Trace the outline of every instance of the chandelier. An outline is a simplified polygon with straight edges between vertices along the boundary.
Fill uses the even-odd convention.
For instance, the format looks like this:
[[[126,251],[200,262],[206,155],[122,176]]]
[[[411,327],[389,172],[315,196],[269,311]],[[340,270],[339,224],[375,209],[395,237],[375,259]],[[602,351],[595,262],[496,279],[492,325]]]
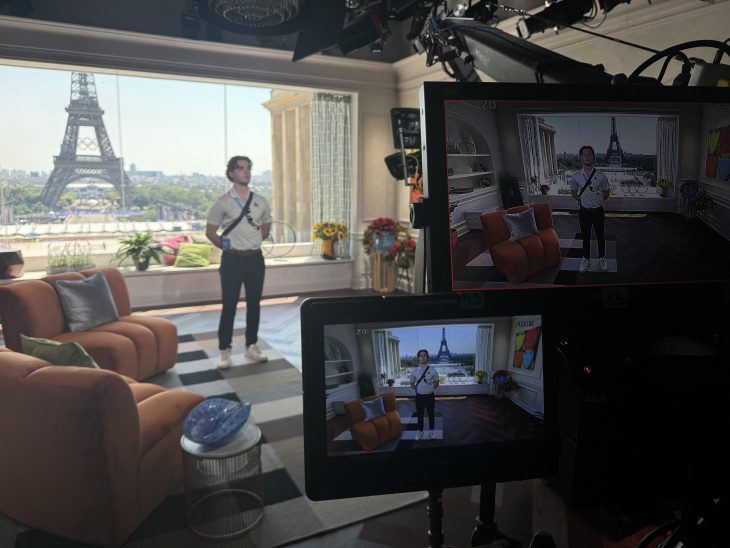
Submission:
[[[292,25],[294,21],[300,14],[300,0],[204,0],[199,2],[202,16],[224,29],[242,33],[261,34],[285,34],[297,29]],[[205,17],[206,13],[210,17]]]

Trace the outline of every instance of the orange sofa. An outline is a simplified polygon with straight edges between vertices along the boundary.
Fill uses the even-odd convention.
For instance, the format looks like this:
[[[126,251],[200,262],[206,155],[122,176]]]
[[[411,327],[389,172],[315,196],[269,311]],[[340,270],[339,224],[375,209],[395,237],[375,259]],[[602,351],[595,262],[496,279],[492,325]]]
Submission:
[[[0,286],[0,313],[6,347],[22,353],[20,334],[63,342],[74,341],[79,343],[94,359],[100,367],[140,380],[145,379],[168,369],[176,364],[178,342],[176,325],[165,319],[131,313],[130,298],[122,272],[115,268],[100,269],[108,282],[119,316],[119,320],[103,324],[83,332],[70,332],[55,288],[55,282],[59,280],[81,280],[94,274],[100,270],[91,270],[47,276],[41,280],[23,280]]]
[[[183,467],[180,440],[184,418],[204,397],[195,394],[144,383],[102,369],[52,365],[40,359],[0,348],[0,427],[3,443],[0,460],[0,512],[30,527],[80,542],[103,546],[119,546],[183,479]]]
[[[536,203],[529,206],[520,206],[504,210],[500,210],[484,214],[480,217],[486,244],[496,268],[512,283],[521,283],[529,277],[546,269],[560,265],[561,257],[559,239],[554,229],[551,209],[548,203]],[[510,240],[510,232],[504,220],[505,213],[519,213],[525,211],[529,208],[533,208],[538,232],[515,241]]]
[[[353,440],[365,451],[371,451],[387,441],[401,436],[402,430],[401,419],[396,407],[395,395],[391,392],[385,392],[378,395],[350,401],[344,404],[346,420],[351,432]],[[382,395],[385,414],[370,420],[365,419],[366,414],[362,406],[362,401],[370,401]]]

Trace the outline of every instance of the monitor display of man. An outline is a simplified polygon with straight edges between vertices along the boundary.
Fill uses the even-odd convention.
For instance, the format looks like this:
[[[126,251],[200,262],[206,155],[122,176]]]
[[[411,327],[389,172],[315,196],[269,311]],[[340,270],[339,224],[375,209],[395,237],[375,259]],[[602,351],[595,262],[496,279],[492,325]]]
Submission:
[[[206,235],[213,244],[223,250],[219,272],[221,285],[222,307],[218,331],[220,355],[218,368],[227,370],[232,364],[232,342],[234,321],[242,285],[245,290],[246,311],[245,358],[262,363],[268,359],[257,346],[260,315],[260,303],[264,284],[265,264],[261,249],[261,242],[268,237],[272,219],[270,205],[266,199],[250,190],[252,161],[247,156],[233,156],[228,163],[225,175],[233,184],[231,189],[217,199],[208,213]]]
[[[571,195],[580,203],[579,220],[582,238],[582,259],[579,269],[580,274],[587,271],[591,263],[590,250],[591,230],[595,231],[598,250],[600,271],[605,272],[609,269],[605,257],[605,218],[604,203],[610,196],[609,182],[605,174],[594,168],[595,152],[592,146],[584,145],[579,150],[581,165],[581,170],[573,174],[570,181]]]
[[[423,430],[424,424],[424,410],[428,415],[430,432],[428,436],[432,439],[436,439],[435,422],[435,391],[439,385],[439,376],[437,371],[429,366],[429,354],[426,349],[422,349],[417,352],[417,356],[419,367],[414,367],[410,375],[410,385],[414,389],[416,394],[415,398],[418,424],[418,429],[415,436],[416,441],[420,440],[424,434]]]

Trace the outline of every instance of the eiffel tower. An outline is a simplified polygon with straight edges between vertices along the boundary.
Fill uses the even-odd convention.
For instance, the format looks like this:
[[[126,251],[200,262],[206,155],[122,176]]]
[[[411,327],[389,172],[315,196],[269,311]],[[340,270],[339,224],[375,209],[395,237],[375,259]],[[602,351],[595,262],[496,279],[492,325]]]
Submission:
[[[445,333],[445,328],[442,328],[442,338],[440,346],[436,359],[437,362],[444,363],[448,363],[452,361],[451,353],[449,351]]]
[[[121,194],[123,203],[128,200],[132,192],[131,182],[123,168],[122,158],[115,157],[102,117],[104,112],[99,106],[93,74],[72,72],[70,105],[65,109],[68,113],[67,124],[59,156],[54,156],[54,168],[41,194],[42,203],[50,208],[55,206],[67,185],[82,178],[91,178],[104,180],[114,185],[115,189]],[[92,127],[96,138],[84,136],[79,140],[79,130],[83,126]],[[85,153],[99,150],[99,154]]]
[[[626,161],[620,144],[616,130],[616,124],[615,117],[611,117],[611,133],[610,140],[605,160],[608,166],[613,167],[620,167]]]

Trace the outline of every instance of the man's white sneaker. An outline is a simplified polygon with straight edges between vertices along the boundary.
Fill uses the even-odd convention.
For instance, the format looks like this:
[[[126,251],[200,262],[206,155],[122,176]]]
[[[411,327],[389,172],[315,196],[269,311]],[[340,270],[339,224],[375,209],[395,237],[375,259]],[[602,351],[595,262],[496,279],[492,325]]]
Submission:
[[[420,431],[420,430],[416,432],[415,439],[416,441],[420,440],[423,436],[423,431]]]
[[[435,430],[431,430],[430,433],[430,438],[432,439],[436,439],[436,432]]]
[[[590,265],[590,259],[584,258],[583,258],[579,268],[579,273],[583,273],[587,271]]]
[[[230,348],[220,351],[220,355],[219,362],[217,367],[220,369],[227,369],[232,365],[231,354],[233,349]]]
[[[246,358],[258,362],[264,362],[268,360],[268,357],[263,354],[260,350],[255,343],[247,346],[246,350],[244,354]]]
[[[602,272],[604,272],[608,271],[608,265],[606,260],[604,259],[606,258],[601,257],[599,261],[600,268]]]

